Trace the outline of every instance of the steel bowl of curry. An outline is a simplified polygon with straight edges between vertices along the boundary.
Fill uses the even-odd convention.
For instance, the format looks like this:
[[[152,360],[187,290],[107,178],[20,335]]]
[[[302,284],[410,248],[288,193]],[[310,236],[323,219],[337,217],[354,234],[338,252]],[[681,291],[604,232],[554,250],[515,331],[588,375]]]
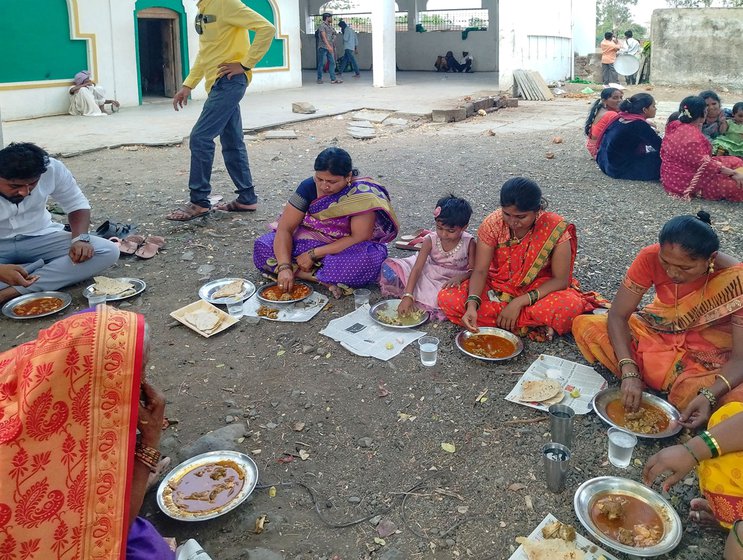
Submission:
[[[2,308],[2,313],[9,318],[21,320],[38,318],[48,316],[59,312],[71,305],[72,299],[68,293],[53,291],[46,291],[22,295],[7,302]]]
[[[508,331],[494,327],[480,327],[478,333],[473,333],[469,331],[462,331],[455,337],[455,343],[458,349],[468,356],[485,361],[501,361],[510,359],[520,354],[523,350],[523,342],[519,337]]]
[[[586,529],[597,539],[616,550],[630,555],[642,557],[654,557],[670,552],[678,545],[682,537],[683,528],[680,518],[669,502],[650,488],[638,482],[617,477],[599,477],[584,482],[577,490],[574,497],[574,507],[577,517]]]
[[[234,509],[246,500],[255,488],[258,477],[257,467],[251,457],[239,452],[225,450],[203,453],[185,461],[170,471],[161,482],[157,491],[157,503],[161,510],[171,518],[183,521],[202,521],[218,517]]]
[[[258,299],[269,304],[290,304],[299,302],[309,297],[313,292],[313,288],[309,285],[303,282],[295,281],[292,289],[289,293],[284,290],[276,283],[271,283],[259,289],[257,293]]]
[[[637,412],[628,412],[623,408],[621,390],[615,387],[606,389],[596,394],[593,401],[593,407],[595,412],[603,421],[612,426],[634,433],[637,437],[649,439],[661,439],[673,436],[680,432],[682,427],[678,422],[681,416],[680,412],[672,405],[666,401],[647,392],[643,392],[640,408]]]

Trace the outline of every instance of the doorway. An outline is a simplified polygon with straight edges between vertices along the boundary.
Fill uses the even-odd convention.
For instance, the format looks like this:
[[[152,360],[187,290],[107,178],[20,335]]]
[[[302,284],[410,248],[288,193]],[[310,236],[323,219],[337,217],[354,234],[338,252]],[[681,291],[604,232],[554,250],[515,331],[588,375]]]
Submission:
[[[139,65],[141,93],[143,98],[160,98],[164,97],[172,98],[178,90],[183,80],[181,68],[179,15],[174,11],[164,8],[149,8],[137,12]]]

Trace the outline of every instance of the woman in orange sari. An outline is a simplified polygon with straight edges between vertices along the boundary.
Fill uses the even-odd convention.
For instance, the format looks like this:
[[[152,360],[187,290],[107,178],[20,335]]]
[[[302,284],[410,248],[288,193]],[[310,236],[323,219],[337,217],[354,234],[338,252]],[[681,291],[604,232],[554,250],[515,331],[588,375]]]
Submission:
[[[150,473],[156,470],[159,458],[158,449],[165,405],[163,395],[141,379],[146,359],[145,321],[141,316],[101,305],[96,310],[72,315],[39,332],[37,339],[0,354],[0,552],[1,558],[171,560],[176,556],[150,523],[138,517]]]
[[[681,424],[694,429],[704,424],[717,404],[743,400],[743,264],[719,251],[719,239],[710,224],[710,216],[704,211],[695,216],[678,216],[666,223],[661,230],[658,243],[642,250],[631,265],[607,316],[581,317],[573,323],[573,333],[580,350],[589,362],[599,361],[622,380],[621,387],[625,409],[638,410],[644,385],[656,390],[668,393],[668,400],[682,411]],[[643,296],[651,287],[656,290],[653,303],[636,312]]]
[[[550,339],[554,333],[563,334],[570,331],[573,319],[578,315],[592,310],[601,305],[598,296],[581,292],[572,272],[577,246],[576,228],[557,214],[544,211],[545,204],[540,187],[533,180],[517,177],[509,180],[501,187],[500,198],[501,208],[486,217],[478,230],[477,250],[474,269],[469,280],[456,287],[440,290],[438,299],[440,307],[449,320],[477,333],[477,326],[497,326],[521,335],[529,334],[531,338]]]
[[[623,99],[623,95],[622,91],[616,88],[611,87],[602,89],[600,96],[592,106],[584,126],[584,131],[587,138],[586,147],[594,160],[596,157],[601,138],[609,124],[610,124],[619,117],[619,106]]]

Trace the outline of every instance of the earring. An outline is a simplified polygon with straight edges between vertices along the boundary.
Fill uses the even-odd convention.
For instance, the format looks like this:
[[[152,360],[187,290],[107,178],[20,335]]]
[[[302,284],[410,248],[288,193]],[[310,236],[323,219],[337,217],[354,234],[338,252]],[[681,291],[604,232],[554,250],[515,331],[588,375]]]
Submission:
[[[714,273],[715,268],[714,265],[714,261],[712,260],[710,260],[708,267],[708,274],[710,274]]]

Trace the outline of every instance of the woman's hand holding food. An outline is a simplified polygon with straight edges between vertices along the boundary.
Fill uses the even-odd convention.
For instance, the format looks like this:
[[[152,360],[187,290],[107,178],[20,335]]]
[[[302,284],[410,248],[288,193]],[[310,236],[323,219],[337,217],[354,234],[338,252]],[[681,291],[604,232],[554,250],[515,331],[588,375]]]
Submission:
[[[622,380],[621,385],[621,390],[623,405],[626,411],[635,412],[639,409],[641,402],[643,389],[644,385],[641,379],[636,377],[630,377]]]
[[[416,308],[413,298],[409,297],[403,297],[397,309],[398,316],[406,316],[413,312]]]
[[[462,318],[462,322],[464,327],[471,332],[475,333],[479,332],[477,324],[477,317],[478,319],[477,309],[474,303],[468,303],[467,308]]]
[[[285,268],[278,273],[278,280],[277,282],[280,289],[285,292],[289,292],[293,289],[294,283],[294,271],[290,268]]]
[[[687,428],[694,429],[706,424],[712,412],[710,403],[708,399],[702,395],[697,395],[682,412],[682,413],[678,423]]]

